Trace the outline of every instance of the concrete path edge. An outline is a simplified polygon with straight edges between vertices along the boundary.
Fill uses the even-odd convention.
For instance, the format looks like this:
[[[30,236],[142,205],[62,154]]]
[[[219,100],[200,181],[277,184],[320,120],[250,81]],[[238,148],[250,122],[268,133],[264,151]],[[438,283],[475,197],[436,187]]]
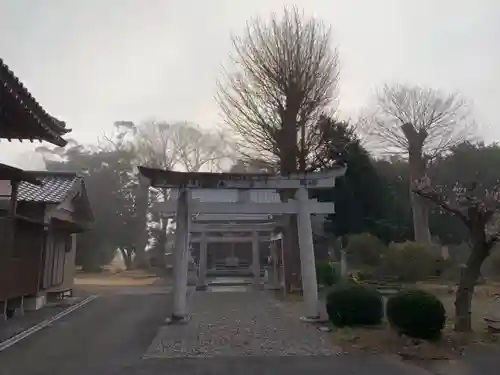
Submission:
[[[71,313],[81,307],[92,301],[98,297],[98,295],[92,295],[75,304],[62,311],[51,318],[43,321],[19,333],[0,343],[0,352],[1,352],[10,347],[30,336],[35,333],[50,325],[56,321]]]

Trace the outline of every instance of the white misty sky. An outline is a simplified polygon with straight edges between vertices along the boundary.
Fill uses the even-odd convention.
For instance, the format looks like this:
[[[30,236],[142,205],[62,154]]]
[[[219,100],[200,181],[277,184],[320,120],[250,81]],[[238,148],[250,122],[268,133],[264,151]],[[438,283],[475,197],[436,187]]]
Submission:
[[[179,1],[157,0],[94,0],[78,1],[56,0],[0,0],[0,55],[49,113],[65,121],[73,131],[69,136],[85,143],[93,142],[106,131],[110,131],[115,120],[139,121],[150,118],[172,121],[187,120],[196,122],[205,127],[216,127],[220,122],[218,107],[214,101],[216,79],[231,50],[230,35],[242,31],[248,18],[258,15],[265,16],[274,11],[281,12],[283,5],[296,5],[308,15],[314,15],[332,26],[334,43],[340,50],[341,76],[339,100],[341,117],[355,117],[358,111],[367,104],[374,89],[384,83],[399,82],[426,85],[450,91],[460,91],[473,102],[477,121],[480,125],[478,135],[488,141],[500,140],[497,110],[500,100],[500,0],[312,0],[280,1],[271,0],[233,1],[227,0],[187,0]],[[0,161],[13,163],[26,168],[40,168],[39,162],[29,153],[35,145],[0,142]]]

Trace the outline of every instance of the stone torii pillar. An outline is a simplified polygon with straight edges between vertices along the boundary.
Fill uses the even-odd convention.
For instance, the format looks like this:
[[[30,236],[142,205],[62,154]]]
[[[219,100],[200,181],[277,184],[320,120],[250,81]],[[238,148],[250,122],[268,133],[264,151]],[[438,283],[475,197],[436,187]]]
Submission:
[[[198,276],[198,280],[196,290],[206,290],[207,286],[206,283],[207,261],[207,248],[208,246],[207,241],[206,232],[202,232],[199,250],[199,255]]]
[[[315,261],[314,249],[310,211],[308,206],[309,200],[307,187],[302,186],[297,189],[295,197],[298,203],[297,212],[297,221],[302,277],[302,284],[305,306],[305,315],[302,320],[310,321],[319,320],[319,315],[318,289],[317,285]]]
[[[174,256],[174,267],[173,272],[174,276],[173,285],[173,310],[171,318],[167,319],[167,323],[180,323],[186,321],[187,313],[186,309],[187,299],[188,263],[189,235],[189,226],[190,216],[188,204],[190,197],[190,191],[185,188],[179,188],[179,193],[177,205],[175,241]]]

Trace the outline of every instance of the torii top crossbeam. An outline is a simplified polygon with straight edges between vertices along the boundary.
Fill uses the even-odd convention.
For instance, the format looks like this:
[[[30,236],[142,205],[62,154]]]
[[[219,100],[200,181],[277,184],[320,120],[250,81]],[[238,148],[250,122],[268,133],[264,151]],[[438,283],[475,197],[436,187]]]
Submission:
[[[161,188],[219,188],[242,189],[296,189],[302,186],[309,188],[330,188],[335,186],[335,179],[344,175],[346,168],[341,165],[327,171],[321,172],[304,173],[290,174],[285,176],[259,173],[246,174],[238,173],[220,173],[198,172],[184,172],[170,171],[140,166],[138,168],[141,175],[150,181],[151,186]]]

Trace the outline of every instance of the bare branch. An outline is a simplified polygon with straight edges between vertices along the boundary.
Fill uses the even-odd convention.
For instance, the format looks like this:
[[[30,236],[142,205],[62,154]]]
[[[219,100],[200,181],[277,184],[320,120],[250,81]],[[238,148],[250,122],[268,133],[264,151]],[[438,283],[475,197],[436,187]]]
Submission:
[[[429,179],[425,179],[415,182],[415,187],[413,191],[415,194],[432,202],[445,211],[457,216],[468,228],[473,238],[476,242],[481,241],[484,246],[489,249],[500,239],[500,221],[498,215],[500,208],[500,191],[498,188],[490,189],[485,189],[477,183],[473,183],[465,187],[457,183],[453,188],[441,187],[431,187]]]
[[[432,158],[441,153],[446,151],[460,143],[470,136],[473,125],[469,120],[471,113],[467,102],[458,93],[446,94],[438,90],[416,86],[403,85],[385,86],[377,93],[374,111],[365,122],[364,133],[377,142],[380,149],[392,153],[409,153],[410,140],[401,127],[407,123],[412,126],[416,134],[422,136],[422,153]]]
[[[268,160],[281,161],[286,154],[290,162],[287,168],[295,168],[299,147],[300,128],[304,128],[304,153],[313,147],[318,139],[314,126],[319,115],[334,102],[338,80],[338,60],[337,51],[331,49],[330,30],[314,19],[306,19],[294,7],[291,11],[285,8],[283,17],[279,20],[274,14],[267,23],[257,18],[248,23],[243,38],[233,37],[234,54],[233,61],[236,70],[232,72],[225,71],[223,79],[218,82],[219,91],[217,97],[226,124],[239,137],[241,152]]]
[[[163,169],[173,169],[179,161],[179,156],[175,149],[173,138],[173,134],[174,130],[170,124],[163,122],[149,121],[141,124],[137,130],[134,139],[135,146],[137,150],[137,156],[140,160],[141,164]]]
[[[459,207],[454,206],[450,203],[446,201],[446,200],[442,195],[435,191],[430,189],[421,189],[417,188],[412,190],[417,195],[429,200],[444,210],[457,216],[464,224],[468,225],[468,219],[466,215],[461,211]]]
[[[173,125],[174,131],[172,141],[180,163],[186,171],[192,172],[196,172],[202,169],[206,169],[210,171],[220,170],[220,163],[229,157],[230,151],[226,140],[222,132],[210,132],[203,130],[196,125],[187,123],[181,123]]]

